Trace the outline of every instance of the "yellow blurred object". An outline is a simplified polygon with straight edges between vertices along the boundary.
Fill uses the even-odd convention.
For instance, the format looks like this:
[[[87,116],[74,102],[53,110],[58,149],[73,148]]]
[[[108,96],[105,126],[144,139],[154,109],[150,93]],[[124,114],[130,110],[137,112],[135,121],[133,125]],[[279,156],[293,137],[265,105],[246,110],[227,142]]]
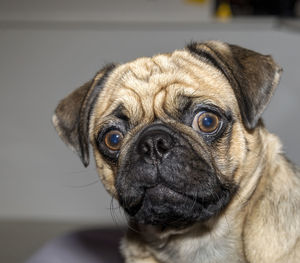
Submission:
[[[202,4],[207,2],[207,0],[183,0],[187,3],[196,4]]]
[[[227,3],[221,3],[218,7],[216,13],[216,17],[222,19],[222,20],[226,20],[232,17],[232,13],[230,5]]]

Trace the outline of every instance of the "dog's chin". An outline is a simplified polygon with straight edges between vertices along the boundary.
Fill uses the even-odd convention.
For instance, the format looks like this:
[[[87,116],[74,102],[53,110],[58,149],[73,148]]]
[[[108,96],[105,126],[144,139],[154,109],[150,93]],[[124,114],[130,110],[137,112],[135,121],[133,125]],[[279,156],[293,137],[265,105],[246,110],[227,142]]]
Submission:
[[[192,197],[175,191],[163,185],[159,185],[149,188],[144,191],[142,200],[135,209],[125,209],[131,219],[140,224],[144,224],[179,227],[188,226],[196,222],[203,222],[218,214],[226,205],[230,199],[230,194],[228,191],[224,191],[217,199],[213,196],[209,199],[200,201],[200,198],[192,198]]]

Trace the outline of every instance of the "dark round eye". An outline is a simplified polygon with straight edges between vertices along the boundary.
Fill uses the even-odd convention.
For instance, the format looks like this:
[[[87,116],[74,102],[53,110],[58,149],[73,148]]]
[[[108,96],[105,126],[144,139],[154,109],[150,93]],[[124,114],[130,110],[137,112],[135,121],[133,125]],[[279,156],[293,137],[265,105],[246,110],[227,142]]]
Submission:
[[[197,127],[201,132],[208,133],[212,133],[216,131],[219,127],[220,121],[219,117],[215,114],[211,112],[206,112],[205,111],[198,113],[195,117],[193,123],[193,127],[195,128]]]
[[[104,139],[105,146],[109,148],[110,150],[115,151],[119,150],[121,146],[123,138],[123,134],[118,130],[111,130],[105,134]]]

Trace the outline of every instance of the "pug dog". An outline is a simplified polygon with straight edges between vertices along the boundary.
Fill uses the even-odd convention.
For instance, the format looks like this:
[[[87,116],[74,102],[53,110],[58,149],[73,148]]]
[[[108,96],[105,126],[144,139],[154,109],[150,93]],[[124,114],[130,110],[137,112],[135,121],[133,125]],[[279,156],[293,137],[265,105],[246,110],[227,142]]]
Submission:
[[[192,43],[182,50],[150,57],[143,57],[122,65],[108,65],[98,72],[94,78],[62,100],[57,107],[52,121],[61,139],[76,152],[85,166],[89,165],[89,143],[92,147],[98,173],[107,191],[117,200],[127,213],[130,227],[121,244],[121,250],[127,263],[294,263],[300,262],[300,171],[284,156],[280,140],[264,128],[261,117],[279,81],[282,70],[271,57],[238,46],[215,41]]]

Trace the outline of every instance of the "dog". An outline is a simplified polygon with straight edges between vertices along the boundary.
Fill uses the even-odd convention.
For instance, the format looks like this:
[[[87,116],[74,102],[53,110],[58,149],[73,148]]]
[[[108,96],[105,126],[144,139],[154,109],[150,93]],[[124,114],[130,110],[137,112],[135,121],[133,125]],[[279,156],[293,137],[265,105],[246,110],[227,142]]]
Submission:
[[[97,171],[107,191],[119,202],[128,216],[129,229],[121,244],[121,250],[127,263],[222,263],[293,263],[300,262],[300,171],[284,156],[279,138],[266,130],[261,117],[279,81],[282,70],[269,55],[264,55],[238,46],[216,41],[209,41],[201,43],[193,42],[181,50],[149,57],[145,57],[120,65],[111,64],[100,70],[93,79],[74,91],[60,102],[53,117],[53,123],[61,139],[76,152],[85,166],[89,165],[89,144],[92,145]]]

